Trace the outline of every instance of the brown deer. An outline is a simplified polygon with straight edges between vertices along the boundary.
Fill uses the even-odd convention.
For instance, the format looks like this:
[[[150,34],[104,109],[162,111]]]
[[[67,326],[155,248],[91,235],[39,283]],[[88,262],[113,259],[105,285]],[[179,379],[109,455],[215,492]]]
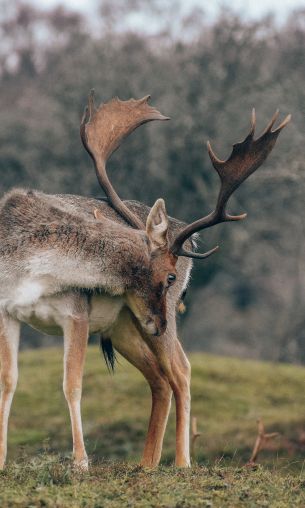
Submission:
[[[7,448],[7,431],[9,412],[17,382],[18,368],[17,363],[20,323],[24,322],[43,332],[64,336],[64,374],[63,389],[69,407],[72,429],[74,462],[77,467],[87,469],[88,463],[83,438],[80,406],[81,400],[83,367],[89,333],[100,333],[108,363],[113,361],[113,347],[142,372],[151,387],[152,397],[151,417],[142,460],[144,466],[153,467],[159,463],[163,439],[173,391],[176,404],[176,465],[189,466],[190,365],[177,338],[176,323],[176,305],[187,285],[192,263],[190,258],[207,258],[216,248],[204,254],[193,253],[192,234],[219,223],[243,219],[246,215],[232,216],[226,212],[227,201],[235,189],[262,164],[272,149],[280,132],[289,121],[290,115],[273,131],[277,113],[260,138],[254,141],[255,116],[253,112],[251,131],[244,141],[235,145],[228,161],[219,161],[208,144],[211,161],[222,181],[215,211],[187,226],[167,216],[163,200],[159,199],[151,209],[139,202],[123,202],[115,192],[106,174],[106,161],[124,138],[140,125],[153,120],[167,120],[158,111],[148,105],[148,97],[138,100],[122,101],[115,99],[95,109],[92,93],[81,124],[81,137],[85,147],[93,159],[99,181],[107,197],[105,201],[70,195],[48,195],[40,192],[15,189],[5,195],[0,202],[0,260],[1,288],[0,293],[1,315],[0,352],[1,364],[0,435],[0,469],[4,466]]]

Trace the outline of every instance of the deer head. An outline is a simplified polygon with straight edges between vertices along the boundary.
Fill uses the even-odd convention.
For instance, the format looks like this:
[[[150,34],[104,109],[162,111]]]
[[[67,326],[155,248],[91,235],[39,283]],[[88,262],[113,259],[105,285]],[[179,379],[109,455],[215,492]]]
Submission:
[[[208,142],[208,150],[212,163],[220,178],[221,184],[215,210],[208,215],[184,227],[170,244],[168,238],[168,219],[163,199],[157,200],[149,214],[145,225],[126,205],[119,197],[108,179],[106,168],[106,161],[118,147],[123,139],[140,125],[153,120],[167,120],[169,119],[148,105],[149,96],[139,100],[122,101],[114,99],[96,109],[94,102],[94,95],[92,91],[83,116],[80,130],[82,142],[93,160],[99,182],[109,200],[110,204],[128,224],[139,231],[144,238],[148,251],[148,261],[142,264],[133,264],[133,259],[125,260],[132,265],[134,275],[133,282],[128,289],[126,295],[127,304],[148,333],[158,335],[164,333],[166,326],[166,297],[168,288],[176,282],[176,263],[179,256],[203,259],[208,257],[218,249],[218,246],[203,254],[196,253],[184,247],[185,242],[195,233],[222,222],[237,221],[245,218],[246,214],[232,216],[226,210],[227,202],[232,194],[264,161],[274,146],[280,132],[290,120],[290,114],[274,131],[272,128],[278,116],[277,112],[259,139],[254,140],[255,122],[254,109],[252,115],[251,130],[243,142],[235,144],[229,158],[225,161],[218,159]]]
[[[130,308],[139,320],[143,324],[141,317],[150,313],[151,317],[144,325],[144,329],[155,336],[164,333],[167,324],[166,315],[166,302],[167,292],[170,286],[173,285],[176,279],[176,267],[177,257],[170,253],[169,249],[168,230],[169,225],[164,200],[158,199],[151,209],[146,221],[145,236],[149,254],[148,266],[137,267],[135,271],[141,274],[140,284],[135,285],[136,277],[133,282],[133,286],[126,294],[126,299]]]

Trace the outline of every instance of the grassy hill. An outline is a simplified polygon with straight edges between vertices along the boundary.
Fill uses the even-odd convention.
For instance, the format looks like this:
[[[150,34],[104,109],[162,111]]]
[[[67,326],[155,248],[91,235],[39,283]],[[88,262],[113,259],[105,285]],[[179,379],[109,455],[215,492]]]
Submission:
[[[89,347],[84,377],[83,414],[85,439],[92,464],[90,474],[80,477],[71,470],[70,461],[71,440],[68,413],[62,390],[62,350],[57,348],[21,352],[20,358],[20,377],[11,415],[9,434],[8,467],[0,476],[0,506],[114,506],[287,506],[305,506],[305,476],[302,471],[305,453],[300,444],[300,436],[305,430],[305,369],[297,366],[255,362],[200,354],[191,354],[192,372],[192,413],[197,417],[199,431],[203,433],[196,445],[196,466],[189,471],[178,470],[172,466],[174,454],[174,414],[171,415],[164,445],[163,466],[156,471],[145,471],[136,465],[142,450],[150,409],[150,391],[142,375],[120,357],[114,377],[108,373],[97,347]],[[249,457],[256,435],[256,420],[259,416],[263,418],[267,431],[277,431],[282,434],[273,444],[274,449],[262,452],[259,461],[262,465],[256,471],[242,467]]]

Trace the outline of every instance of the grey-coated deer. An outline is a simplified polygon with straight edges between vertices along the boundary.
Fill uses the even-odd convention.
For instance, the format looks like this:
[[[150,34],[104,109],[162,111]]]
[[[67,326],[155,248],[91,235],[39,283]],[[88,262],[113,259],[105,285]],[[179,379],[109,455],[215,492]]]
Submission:
[[[193,253],[192,234],[219,223],[243,219],[246,215],[232,216],[226,212],[227,201],[235,189],[262,164],[272,149],[280,132],[289,121],[289,116],[273,131],[277,113],[259,139],[254,140],[255,117],[253,112],[251,131],[243,142],[235,145],[228,161],[219,161],[208,144],[211,161],[221,180],[221,186],[215,210],[211,214],[188,225],[167,217],[163,200],[158,200],[151,209],[139,202],[123,202],[115,192],[106,174],[106,161],[124,138],[140,125],[153,120],[167,120],[158,111],[148,105],[148,97],[138,100],[122,101],[115,99],[95,109],[92,93],[81,124],[81,137],[85,147],[93,159],[99,181],[108,199],[104,201],[72,195],[48,195],[40,192],[15,189],[5,195],[0,202],[0,306],[1,318],[0,341],[1,375],[0,424],[0,469],[4,466],[7,448],[7,430],[9,414],[18,375],[17,363],[20,323],[24,322],[43,332],[64,336],[64,392],[69,408],[72,428],[74,461],[77,467],[87,469],[88,461],[84,445],[80,410],[84,359],[89,333],[99,332],[104,340],[118,351],[143,373],[150,386],[152,394],[152,409],[142,461],[143,466],[155,467],[160,459],[162,444],[173,391],[176,404],[176,465],[189,466],[190,365],[177,338],[176,323],[176,308],[182,293],[187,286],[192,262],[190,258],[205,258],[217,249],[204,254]]]

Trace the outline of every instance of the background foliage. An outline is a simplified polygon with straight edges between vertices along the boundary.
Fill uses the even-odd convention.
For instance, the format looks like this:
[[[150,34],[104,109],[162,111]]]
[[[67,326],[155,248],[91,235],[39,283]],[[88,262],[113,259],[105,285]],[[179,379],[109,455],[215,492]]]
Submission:
[[[224,158],[229,154],[231,144],[239,140],[248,132],[251,107],[256,106],[259,130],[263,128],[277,107],[283,114],[292,113],[293,121],[281,136],[274,151],[263,168],[242,187],[230,204],[232,212],[248,211],[248,219],[242,223],[220,226],[202,237],[201,249],[220,243],[221,252],[205,262],[197,262],[187,300],[188,310],[181,322],[181,333],[187,348],[228,354],[289,361],[305,361],[304,333],[305,272],[304,211],[304,138],[305,10],[296,13],[280,27],[269,17],[259,21],[244,21],[231,12],[221,12],[215,21],[208,21],[198,9],[186,17],[179,16],[179,2],[170,2],[164,7],[157,0],[148,6],[135,0],[127,2],[103,2],[99,16],[92,26],[80,15],[61,8],[43,11],[20,2],[7,3],[0,20],[1,47],[0,52],[0,149],[1,193],[13,186],[33,187],[49,192],[64,192],[98,196],[100,192],[91,164],[80,143],[77,129],[89,89],[95,87],[99,101],[117,95],[123,99],[151,94],[153,104],[172,119],[170,123],[144,126],[131,137],[113,157],[109,166],[112,180],[122,197],[140,200],[150,205],[160,196],[165,197],[169,214],[190,221],[211,210],[215,201],[218,182],[209,162],[204,143],[210,138],[217,154]],[[129,28],[127,13],[140,12],[148,25],[135,33]],[[150,32],[149,25],[160,20],[160,31]],[[28,343],[42,343],[27,331]],[[173,22],[172,12],[176,4],[176,15]]]

